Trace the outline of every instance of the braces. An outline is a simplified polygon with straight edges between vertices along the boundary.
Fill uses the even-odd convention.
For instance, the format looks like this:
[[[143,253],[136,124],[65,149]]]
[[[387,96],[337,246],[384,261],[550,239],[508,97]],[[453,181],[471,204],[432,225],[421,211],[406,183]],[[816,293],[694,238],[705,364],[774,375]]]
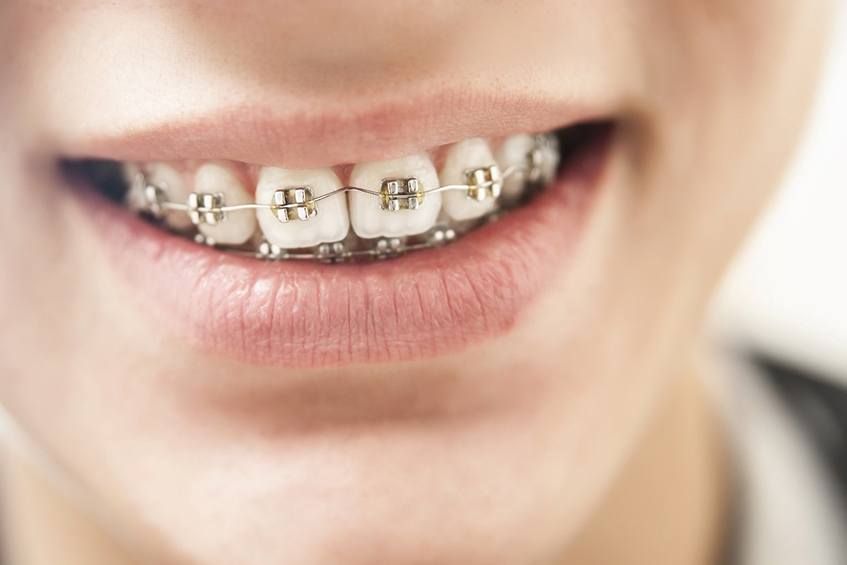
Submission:
[[[270,210],[280,223],[309,220],[318,215],[318,201],[349,192],[361,192],[377,198],[381,209],[389,212],[418,209],[429,194],[451,191],[464,191],[468,197],[478,202],[499,199],[504,181],[520,174],[529,185],[536,186],[546,182],[545,169],[554,170],[558,164],[558,150],[556,138],[547,133],[534,136],[534,146],[527,155],[525,163],[511,166],[503,171],[496,165],[475,168],[465,171],[466,183],[427,188],[416,178],[388,178],[383,180],[379,191],[353,186],[345,186],[315,197],[310,186],[292,186],[279,188],[273,193],[270,203],[257,203],[226,205],[223,194],[191,192],[184,203],[167,200],[166,187],[153,185],[141,171],[132,180],[131,188],[141,195],[142,204],[139,211],[160,220],[168,210],[186,213],[194,226],[207,225],[213,226],[225,221],[229,213],[252,210]],[[220,246],[228,251],[270,260],[298,259],[337,262],[359,258],[382,258],[394,257],[409,251],[438,247],[456,239],[461,234],[451,227],[436,227],[421,236],[411,236],[411,243],[405,238],[380,238],[373,240],[373,247],[364,249],[348,249],[344,242],[324,243],[305,251],[290,251],[263,240],[252,248],[232,246]],[[212,238],[197,233],[194,238],[197,243],[218,246]],[[497,219],[501,210],[497,209],[479,220],[492,221]]]

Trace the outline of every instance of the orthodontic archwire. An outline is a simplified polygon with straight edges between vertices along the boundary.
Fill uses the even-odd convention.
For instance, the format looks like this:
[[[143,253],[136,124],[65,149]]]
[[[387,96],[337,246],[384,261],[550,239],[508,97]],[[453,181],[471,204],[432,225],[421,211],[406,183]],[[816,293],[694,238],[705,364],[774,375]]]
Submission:
[[[223,193],[191,192],[185,202],[168,201],[167,187],[151,183],[143,172],[137,173],[131,181],[130,190],[140,194],[142,201],[137,211],[161,220],[167,211],[186,213],[194,226],[206,225],[213,226],[225,221],[230,213],[263,210],[269,210],[279,222],[308,221],[317,215],[320,201],[351,192],[363,193],[377,198],[381,210],[392,212],[402,210],[416,210],[422,205],[428,195],[453,191],[464,191],[468,198],[481,203],[499,199],[505,180],[520,175],[528,185],[537,186],[551,179],[545,178],[545,170],[556,170],[559,158],[556,138],[549,134],[534,135],[534,145],[521,164],[516,164],[502,170],[495,164],[465,170],[465,184],[453,184],[427,188],[415,177],[394,177],[384,179],[378,191],[355,186],[346,186],[315,196],[310,186],[284,186],[273,191],[270,203],[251,203],[226,205]],[[350,248],[343,241],[319,244],[311,250],[287,250],[263,240],[252,247],[219,245],[210,237],[197,233],[194,238],[196,242],[220,248],[227,251],[269,260],[296,259],[337,262],[358,258],[389,258],[411,251],[439,247],[453,240],[459,235],[453,227],[435,227],[420,236],[408,236],[419,241],[411,241],[398,237],[370,239],[371,248]],[[497,208],[481,219],[490,221],[497,218]]]

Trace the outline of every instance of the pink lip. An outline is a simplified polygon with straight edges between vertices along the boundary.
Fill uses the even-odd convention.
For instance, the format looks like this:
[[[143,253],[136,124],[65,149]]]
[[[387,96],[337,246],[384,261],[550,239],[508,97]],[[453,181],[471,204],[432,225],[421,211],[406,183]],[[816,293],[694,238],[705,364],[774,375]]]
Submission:
[[[292,262],[267,262],[225,254],[174,236],[115,210],[114,206],[92,193],[84,194],[84,205],[94,210],[95,222],[113,265],[137,294],[148,298],[154,313],[202,351],[251,363],[310,368],[355,362],[402,361],[445,354],[508,331],[555,271],[566,268],[609,153],[608,138],[572,164],[566,175],[528,205],[442,249],[412,253],[399,259],[369,264],[332,265]]]
[[[611,101],[594,100],[591,104],[579,104],[572,99],[552,100],[476,91],[463,87],[438,91],[433,94],[410,93],[404,98],[375,101],[368,97],[360,103],[351,98],[339,106],[322,105],[319,115],[299,107],[296,102],[272,106],[252,105],[222,109],[213,114],[164,116],[161,123],[147,124],[119,123],[109,132],[89,132],[82,138],[56,140],[59,152],[68,157],[100,157],[109,159],[142,161],[200,159],[226,159],[256,164],[271,164],[297,168],[336,165],[400,157],[470,137],[499,137],[514,133],[545,131],[564,124],[588,121],[609,115],[614,109]]]

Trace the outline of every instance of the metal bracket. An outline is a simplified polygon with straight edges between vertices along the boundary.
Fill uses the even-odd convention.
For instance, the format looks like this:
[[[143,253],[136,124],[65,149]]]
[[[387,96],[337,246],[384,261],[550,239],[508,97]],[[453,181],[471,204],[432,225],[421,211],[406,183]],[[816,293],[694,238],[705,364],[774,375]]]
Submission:
[[[503,177],[499,168],[496,164],[469,170],[465,174],[468,187],[468,197],[478,202],[482,202],[491,199],[497,199],[500,195],[503,184]]]
[[[295,219],[305,221],[317,215],[317,208],[310,187],[291,187],[277,190],[273,193],[272,197],[271,210],[280,222],[285,223]]]
[[[382,210],[394,211],[403,210],[414,210],[418,208],[422,205],[425,195],[423,185],[419,182],[417,178],[413,178],[387,179],[383,181],[380,190],[380,205]]]
[[[201,193],[193,192],[188,195],[187,205],[189,218],[194,225],[215,225],[221,222],[225,219],[225,215],[222,209],[224,205],[223,193]]]

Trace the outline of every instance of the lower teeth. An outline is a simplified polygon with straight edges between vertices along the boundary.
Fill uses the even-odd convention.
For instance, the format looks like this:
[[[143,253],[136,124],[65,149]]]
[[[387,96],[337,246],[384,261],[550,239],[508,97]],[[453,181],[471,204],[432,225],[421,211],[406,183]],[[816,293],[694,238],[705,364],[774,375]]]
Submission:
[[[413,251],[435,248],[451,243],[471,231],[500,217],[504,212],[521,204],[536,191],[552,180],[549,173],[558,169],[559,154],[556,137],[551,134],[535,135],[534,146],[527,156],[524,164],[510,167],[502,172],[496,165],[465,170],[465,183],[423,189],[416,178],[390,178],[384,180],[379,192],[356,187],[343,187],[332,193],[314,197],[309,186],[280,186],[274,193],[270,204],[259,203],[228,205],[221,193],[191,193],[185,202],[169,201],[164,187],[153,184],[142,171],[135,174],[123,200],[143,217],[160,222],[165,214],[184,213],[191,221],[193,233],[177,232],[192,237],[195,242],[215,247],[224,251],[265,260],[308,260],[332,263],[392,258]],[[468,198],[478,202],[493,201],[494,205],[486,215],[472,220],[454,221],[442,213],[436,226],[421,234],[402,237],[360,238],[351,231],[344,240],[298,249],[284,249],[257,236],[241,246],[220,244],[199,232],[199,226],[220,224],[227,221],[231,214],[246,214],[269,209],[280,222],[308,222],[320,213],[320,201],[337,193],[355,191],[373,196],[374,205],[385,211],[415,210],[430,193],[462,191]],[[528,187],[520,202],[508,204],[499,197],[504,183],[514,177]]]

